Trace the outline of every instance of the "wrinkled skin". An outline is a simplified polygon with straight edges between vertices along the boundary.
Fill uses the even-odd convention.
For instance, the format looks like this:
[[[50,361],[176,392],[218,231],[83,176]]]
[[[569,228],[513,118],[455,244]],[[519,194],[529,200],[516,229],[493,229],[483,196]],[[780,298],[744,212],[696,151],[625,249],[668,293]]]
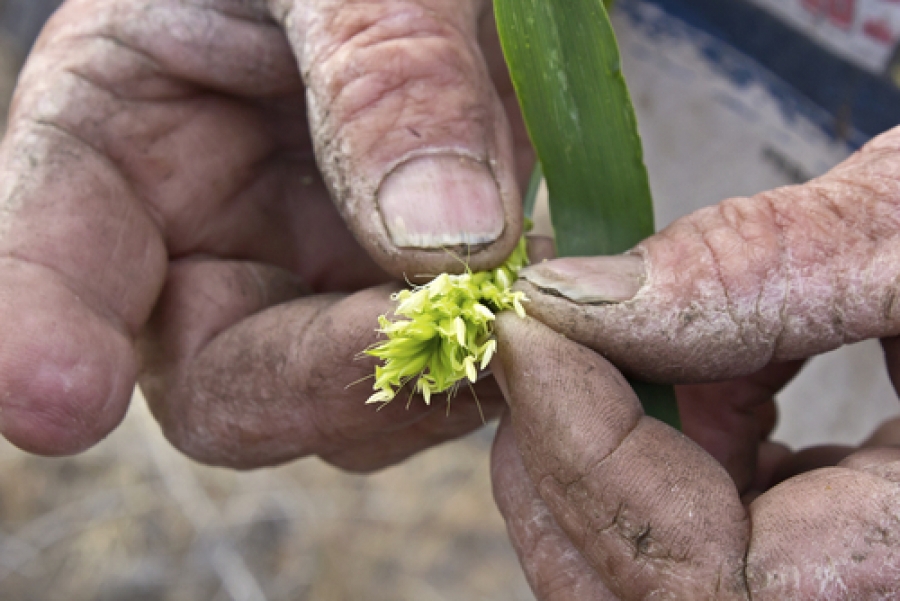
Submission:
[[[347,469],[372,470],[483,424],[469,393],[463,392],[448,419],[442,401],[429,408],[415,398],[407,412],[405,398],[380,412],[363,404],[371,391],[368,382],[349,385],[372,374],[373,362],[357,355],[376,340],[377,316],[390,310],[389,295],[403,279],[463,268],[449,249],[463,249],[474,269],[495,266],[509,254],[521,233],[518,180],[526,178],[533,159],[498,48],[489,3],[471,0],[69,0],[50,21],[21,75],[0,160],[0,432],[23,449],[52,456],[80,451],[102,438],[121,421],[138,374],[153,411],[171,442],[194,458],[214,464],[253,468],[315,453]],[[494,382],[479,384],[479,399],[489,419],[504,403]]]
[[[749,198],[733,198],[679,220],[641,244],[629,256],[603,259],[568,259],[537,266],[523,274],[523,289],[536,298],[532,313],[553,328],[601,352],[624,370],[648,379],[672,382],[705,381],[752,374],[774,361],[801,359],[867,338],[885,338],[900,334],[900,306],[897,287],[900,280],[900,132],[900,128],[881,135],[831,172],[804,185],[781,188]],[[886,349],[889,365],[896,362],[892,346]]]
[[[639,403],[621,373],[599,355],[534,321],[504,315],[499,323],[500,349],[494,368],[510,401],[511,418],[502,421],[492,459],[495,496],[532,586],[541,601],[645,599],[893,599],[900,595],[900,447],[900,421],[888,423],[859,452],[829,448],[807,453],[798,464],[787,450],[761,447],[755,485],[763,489],[777,481],[777,467],[800,470],[839,460],[839,464],[792,477],[757,497],[758,492],[742,497],[737,481],[716,459],[681,433],[643,414]],[[682,409],[695,398],[680,391]]]
[[[493,367],[511,406],[511,417],[502,423],[493,455],[494,492],[530,581],[542,601],[578,599],[896,599],[900,591],[900,421],[887,422],[860,449],[832,446],[794,452],[766,440],[775,422],[774,394],[796,374],[806,357],[864,338],[882,338],[888,371],[896,387],[900,377],[896,297],[900,270],[900,154],[900,131],[891,131],[876,139],[832,172],[810,183],[725,202],[679,220],[626,255],[612,258],[559,259],[528,268],[518,286],[532,297],[529,321],[506,316],[498,323],[499,355]],[[677,389],[686,436],[644,415],[621,373],[605,356],[627,373],[652,380],[686,383]]]
[[[498,49],[486,0],[69,0],[44,32],[21,78],[0,159],[0,432],[20,447],[47,455],[77,452],[98,441],[120,421],[138,373],[154,413],[173,444],[204,462],[252,468],[315,453],[347,469],[372,470],[476,427],[482,421],[472,401],[461,397],[447,419],[443,407],[395,404],[378,413],[362,405],[369,387],[348,385],[372,372],[372,363],[355,356],[375,339],[372,326],[399,280],[461,267],[445,249],[463,249],[474,269],[497,264],[510,252],[521,230],[517,191],[533,160]],[[493,459],[497,497],[530,578],[542,599],[672,598],[889,598],[895,594],[895,451],[832,449],[796,455],[763,441],[774,419],[771,397],[800,365],[771,359],[799,359],[855,339],[899,334],[896,313],[896,135],[891,133],[823,180],[702,211],[648,241],[627,258],[543,264],[526,276],[534,315],[571,338],[567,340],[535,322],[502,321],[498,372],[513,411],[501,430]],[[700,446],[642,416],[616,369],[572,340],[592,346],[632,373],[655,379],[695,382],[744,375],[726,383],[679,390],[686,431]],[[478,386],[487,416],[500,412],[500,391],[489,379]],[[891,425],[872,438],[873,447],[898,440]],[[842,467],[792,478],[792,474],[839,460]],[[896,342],[885,341],[889,365],[896,365]],[[788,481],[743,506],[781,478]]]

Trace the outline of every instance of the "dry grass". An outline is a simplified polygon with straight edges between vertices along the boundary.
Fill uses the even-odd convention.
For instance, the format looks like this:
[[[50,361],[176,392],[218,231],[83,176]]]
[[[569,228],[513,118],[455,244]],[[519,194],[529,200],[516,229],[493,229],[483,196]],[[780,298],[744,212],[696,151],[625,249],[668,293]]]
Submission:
[[[421,455],[403,465],[369,477],[349,476],[312,459],[284,467],[243,474],[197,466],[179,455],[163,439],[141,399],[137,399],[123,426],[94,450],[74,458],[52,460],[28,456],[2,442],[0,454],[0,599],[30,601],[214,601],[301,600],[432,601],[447,600],[524,601],[532,598],[518,568],[490,494],[487,465],[490,437],[487,431]]]

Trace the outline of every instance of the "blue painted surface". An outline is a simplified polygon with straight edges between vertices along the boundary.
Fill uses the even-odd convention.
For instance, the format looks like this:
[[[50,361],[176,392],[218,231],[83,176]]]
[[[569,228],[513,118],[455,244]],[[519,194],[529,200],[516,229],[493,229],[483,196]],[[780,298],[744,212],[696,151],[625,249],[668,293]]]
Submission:
[[[870,73],[831,53],[764,10],[740,0],[621,0],[618,8],[632,19],[647,21],[646,11],[638,10],[641,3],[651,3],[677,19],[653,19],[643,24],[651,36],[684,35],[678,22],[709,34],[715,42],[701,41],[703,53],[738,86],[761,81],[760,72],[752,64],[736,55],[735,51],[752,59],[772,75],[765,83],[784,106],[785,112],[804,111],[804,99],[825,110],[826,119],[819,117],[815,120],[832,136],[847,140],[855,146],[868,138],[900,124],[900,90],[885,76]]]

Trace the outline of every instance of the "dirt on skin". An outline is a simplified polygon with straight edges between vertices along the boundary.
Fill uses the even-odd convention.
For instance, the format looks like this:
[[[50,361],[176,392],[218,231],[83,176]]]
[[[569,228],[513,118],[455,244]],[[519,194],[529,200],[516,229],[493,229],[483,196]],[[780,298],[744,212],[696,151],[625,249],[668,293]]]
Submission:
[[[397,467],[369,477],[350,476],[313,458],[278,468],[245,473],[203,467],[183,457],[166,442],[141,398],[137,396],[123,425],[93,450],[73,458],[47,459],[27,455],[0,439],[0,600],[29,601],[533,601],[491,496],[488,467],[492,428],[425,453]],[[4,122],[22,53],[17,43],[0,30],[0,121]],[[11,6],[0,0],[0,17]]]

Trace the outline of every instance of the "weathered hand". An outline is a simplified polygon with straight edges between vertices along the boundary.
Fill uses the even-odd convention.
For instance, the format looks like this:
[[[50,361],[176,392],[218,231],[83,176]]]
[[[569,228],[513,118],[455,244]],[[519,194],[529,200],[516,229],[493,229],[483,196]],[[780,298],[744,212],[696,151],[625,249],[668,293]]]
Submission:
[[[461,248],[474,269],[498,264],[511,252],[522,230],[516,179],[526,178],[532,156],[496,40],[488,2],[480,0],[69,0],[48,24],[21,76],[0,161],[0,432],[22,448],[47,455],[80,451],[106,435],[122,418],[138,373],[153,411],[173,443],[199,461],[250,468],[313,453],[350,469],[373,469],[481,424],[475,404],[461,399],[448,420],[442,407],[405,409],[403,399],[380,412],[363,406],[370,385],[346,386],[371,373],[373,362],[356,358],[375,338],[376,317],[390,309],[388,281],[462,268],[447,248]],[[490,413],[503,401],[489,383],[479,397]]]
[[[715,453],[744,488],[752,477],[758,410],[793,374],[800,364],[789,364],[851,342],[882,337],[889,371],[896,384],[900,366],[900,346],[891,338],[900,332],[900,305],[897,301],[900,276],[900,132],[900,128],[882,135],[827,175],[801,186],[785,187],[750,198],[731,199],[683,218],[622,257],[553,260],[524,271],[521,287],[532,300],[528,313],[571,338],[597,350],[625,372],[645,379],[669,382],[706,382],[764,372],[744,382],[732,382],[725,391],[710,393],[685,409],[707,423],[719,421],[715,430],[686,421],[687,433]]]
[[[522,287],[533,299],[531,314],[557,330],[601,352],[624,370],[649,379],[671,382],[707,381],[755,373],[771,362],[806,358],[859,340],[900,335],[900,305],[897,301],[900,267],[900,128],[882,135],[829,173],[802,186],[785,187],[750,198],[730,199],[679,220],[626,255],[617,257],[562,259],[524,270]],[[896,362],[894,349],[887,348],[889,365]]]
[[[510,402],[511,418],[503,420],[495,445],[492,470],[496,497],[530,582],[540,601],[638,599],[854,599],[894,599],[900,592],[900,449],[880,446],[900,443],[898,422],[888,424],[868,443],[873,447],[851,455],[836,466],[793,477],[744,505],[737,485],[722,465],[685,436],[642,413],[639,403],[621,374],[601,356],[537,322],[503,314],[498,322],[499,352],[492,366]],[[755,486],[764,489],[777,478],[778,462],[786,469],[797,469],[787,451],[761,452]],[[755,382],[760,398],[779,374],[769,374]]]
[[[622,257],[552,260],[524,271],[521,287],[532,300],[528,313],[569,337],[565,340],[537,323],[500,322],[502,372],[506,374],[519,459],[508,425],[501,432],[495,458],[496,493],[533,583],[544,599],[624,598],[882,599],[898,595],[900,483],[900,451],[827,447],[794,454],[765,440],[774,423],[774,395],[810,356],[860,339],[882,337],[890,376],[900,382],[900,312],[896,301],[900,271],[900,153],[900,129],[879,137],[834,171],[805,185],[780,189],[751,198],[733,199],[684,218]],[[692,383],[678,388],[685,433],[697,444],[643,415],[617,370],[575,341],[594,348],[630,374],[653,380]],[[872,446],[897,443],[895,422],[873,438]],[[514,483],[526,468],[536,486]],[[840,465],[791,478],[812,468]]]

